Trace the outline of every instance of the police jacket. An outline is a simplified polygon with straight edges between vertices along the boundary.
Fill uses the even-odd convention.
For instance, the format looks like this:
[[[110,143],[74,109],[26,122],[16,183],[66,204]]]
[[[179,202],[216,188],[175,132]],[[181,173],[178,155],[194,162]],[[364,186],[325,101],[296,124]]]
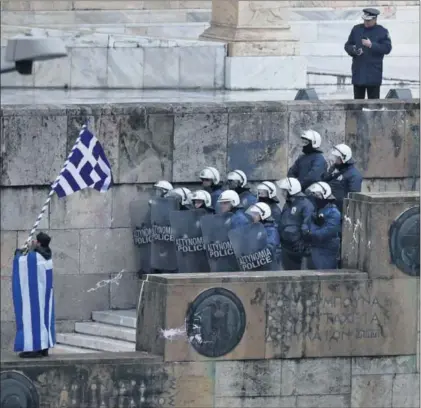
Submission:
[[[242,207],[246,210],[252,205],[256,203],[257,201],[257,196],[251,192],[249,188],[238,188],[234,191],[236,191],[240,198]]]
[[[381,85],[383,73],[383,60],[384,56],[390,53],[392,49],[391,39],[388,30],[382,26],[377,24],[372,27],[365,27],[363,23],[354,26],[344,47],[346,52],[353,58],[352,67],[352,82],[354,85],[377,86]],[[373,43],[371,48],[362,45],[362,38],[368,38]],[[361,48],[363,52],[359,57],[356,53],[355,49]]]
[[[327,164],[325,159],[322,153],[319,150],[313,149],[308,152],[298,157],[298,158],[291,167],[288,171],[288,177],[292,177],[298,179],[300,182],[302,187],[302,191],[304,191],[312,184],[321,180],[322,175],[327,171]]]
[[[302,193],[297,194],[289,197],[286,201],[282,210],[280,224],[278,227],[281,245],[286,248],[293,248],[298,242],[302,241],[303,233],[308,231],[308,226],[314,211],[314,207],[310,200]]]
[[[217,207],[217,201],[223,190],[222,191],[222,187],[219,183],[218,185],[213,185],[210,190],[209,193],[211,196],[212,204],[212,206],[215,210]]]
[[[314,213],[310,221],[309,228],[310,233],[309,238],[312,248],[320,248],[322,251],[338,253],[340,244],[341,224],[341,214],[334,203],[328,203],[327,205]],[[324,222],[318,225],[315,218],[319,217],[323,217]]]
[[[250,224],[251,223],[251,219],[246,215],[243,208],[237,207],[232,209],[233,216],[231,218],[231,229],[233,229]]]
[[[361,190],[363,177],[355,165],[355,161],[352,159],[340,166],[332,166],[327,173],[323,176],[323,180],[329,184],[332,190],[332,194],[336,197],[335,203],[338,210],[341,212],[343,211],[343,200],[347,197],[350,192],[360,192]]]
[[[279,233],[276,225],[274,221],[272,220],[267,220],[262,223],[264,227],[267,234],[267,239],[269,248],[275,253],[276,252],[276,248],[279,247],[280,243]]]

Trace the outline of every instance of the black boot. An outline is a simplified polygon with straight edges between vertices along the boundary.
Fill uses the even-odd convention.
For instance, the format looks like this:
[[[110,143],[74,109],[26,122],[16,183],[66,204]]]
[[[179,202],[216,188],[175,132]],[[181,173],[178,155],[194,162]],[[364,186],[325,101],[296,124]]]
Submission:
[[[49,349],[43,349],[41,352],[43,357],[48,357],[49,355]]]
[[[33,352],[23,352],[19,353],[19,357],[22,358],[39,358],[43,356],[42,353],[42,351],[35,351]]]

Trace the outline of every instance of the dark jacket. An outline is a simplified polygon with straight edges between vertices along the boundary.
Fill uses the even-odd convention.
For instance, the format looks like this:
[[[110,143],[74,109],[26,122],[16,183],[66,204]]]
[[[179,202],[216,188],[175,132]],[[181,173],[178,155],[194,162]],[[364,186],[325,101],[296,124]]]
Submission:
[[[237,207],[232,210],[233,215],[231,218],[231,229],[233,229],[250,224],[252,222],[250,217],[248,217],[245,213],[243,208],[241,208]]]
[[[245,211],[249,208],[249,207],[257,202],[257,196],[251,192],[249,188],[239,188],[235,190],[238,194],[240,198],[241,204]]]
[[[50,248],[51,247],[45,247],[39,246],[35,248],[34,247],[34,252],[36,252],[40,254],[45,260],[50,260],[52,257],[52,252]]]
[[[302,193],[299,193],[287,199],[282,210],[280,224],[278,227],[282,249],[289,250],[295,252],[299,252],[303,249],[298,247],[303,246],[303,233],[307,232],[311,217],[314,211],[314,207],[310,200]]]
[[[323,180],[329,184],[336,199],[335,203],[338,210],[341,212],[343,211],[343,200],[347,197],[350,192],[360,192],[361,190],[363,177],[355,165],[355,161],[352,159],[341,166],[332,166],[327,173],[323,176]]]
[[[381,25],[377,25],[367,28],[362,23],[354,26],[344,47],[346,52],[353,58],[352,67],[352,81],[353,85],[378,86],[382,84],[383,68],[383,60],[384,56],[390,53],[392,49],[391,39],[388,30]],[[362,40],[364,37],[369,38],[373,47],[369,48],[362,45]],[[354,47],[363,49],[363,54],[358,56],[355,51]]]
[[[327,164],[322,152],[313,149],[310,153],[304,154],[298,157],[292,166],[288,171],[288,177],[292,177],[298,179],[300,182],[302,187],[302,191],[304,191],[312,184],[321,180],[322,175],[327,171]]]
[[[336,269],[338,264],[338,260],[340,253],[341,216],[340,212],[334,204],[328,203],[325,207],[316,211],[310,221],[309,228],[310,235],[307,237],[311,247],[311,257],[312,269]],[[314,219],[320,215],[323,215],[324,219],[324,223],[318,226]]]
[[[219,197],[223,191],[221,183],[217,185],[213,185],[208,191],[211,196],[212,202],[212,206],[215,210],[217,207],[217,201]]]

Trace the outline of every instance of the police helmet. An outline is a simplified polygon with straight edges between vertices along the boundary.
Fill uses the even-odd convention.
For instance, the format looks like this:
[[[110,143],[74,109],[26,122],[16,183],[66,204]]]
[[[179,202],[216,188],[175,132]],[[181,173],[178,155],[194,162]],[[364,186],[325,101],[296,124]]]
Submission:
[[[207,191],[203,190],[198,190],[194,192],[193,192],[191,196],[191,200],[192,202],[197,201],[199,200],[204,202],[205,207],[209,208],[212,204],[211,196]]]
[[[257,213],[260,217],[262,221],[266,220],[271,217],[271,209],[269,205],[265,203],[259,202],[254,204],[247,209],[246,213],[249,214]]]
[[[222,192],[218,199],[218,202],[223,203],[229,203],[233,206],[231,207],[236,207],[240,204],[240,200],[239,196],[235,191],[231,190],[227,190]]]
[[[241,187],[245,187],[245,186],[247,183],[247,178],[245,173],[241,170],[237,170],[234,170],[233,171],[228,173],[227,178],[228,182],[237,182],[238,186]]]
[[[331,187],[327,183],[323,182],[316,182],[309,186],[306,192],[309,194],[312,194],[320,198],[327,199],[333,199]]]
[[[258,185],[257,188],[258,193],[258,197],[266,197],[272,199],[276,199],[276,188],[275,184],[269,181],[264,181]]]
[[[163,180],[157,181],[154,185],[155,188],[160,188],[160,189],[168,191],[173,190],[173,188],[172,184],[167,181]]]
[[[317,132],[313,130],[310,129],[305,131],[301,134],[301,138],[306,144],[310,144],[314,148],[319,148],[321,144],[321,135]]]
[[[216,185],[220,183],[220,174],[218,170],[216,168],[212,167],[206,167],[199,173],[199,178],[203,180],[212,180],[213,184]]]
[[[181,204],[184,205],[189,205],[191,202],[191,192],[189,189],[185,188],[176,188],[172,190],[171,190],[168,195],[171,196],[175,197],[179,197],[181,200]]]
[[[343,163],[347,163],[352,157],[352,151],[350,147],[345,144],[339,144],[335,146],[334,147],[331,153],[333,156],[338,157],[342,160]]]
[[[300,193],[302,190],[300,182],[295,178],[287,177],[287,178],[280,180],[276,183],[279,189],[287,191],[289,195],[294,195]]]

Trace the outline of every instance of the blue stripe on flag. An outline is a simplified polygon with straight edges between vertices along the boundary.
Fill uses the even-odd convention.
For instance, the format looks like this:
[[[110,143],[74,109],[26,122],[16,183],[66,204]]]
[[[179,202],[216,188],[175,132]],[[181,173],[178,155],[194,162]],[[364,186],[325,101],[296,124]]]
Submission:
[[[81,190],[79,185],[74,178],[70,172],[67,169],[63,172],[62,177],[64,177],[74,192]]]
[[[38,275],[37,256],[37,252],[29,252],[27,257],[28,267],[28,279],[30,300],[31,310],[32,332],[33,338],[33,351],[41,350],[41,329],[40,312],[40,308],[38,286]]]
[[[48,332],[51,332],[51,326],[53,323],[51,319],[49,308],[50,303],[51,299],[53,283],[52,276],[52,270],[50,269],[46,271],[46,282],[45,301],[44,320],[45,328],[46,326]],[[48,340],[50,348],[51,347],[55,344],[51,344],[49,340]]]
[[[22,294],[19,275],[19,261],[20,255],[15,255],[13,263],[12,286],[13,299],[16,321],[16,334],[14,348],[16,351],[20,351],[24,349],[24,342],[23,329],[24,331],[23,322],[23,315]]]
[[[95,184],[90,176],[90,175],[93,169],[92,165],[88,162],[86,162],[80,171],[80,175],[87,185],[90,185]]]
[[[82,161],[83,156],[82,152],[77,148],[73,151],[71,158],[69,160],[76,168],[79,166],[81,159]]]
[[[54,346],[56,343],[56,337],[55,320],[54,293],[52,287],[52,296],[51,298],[52,304],[51,322],[50,327],[50,332],[53,344],[50,344],[50,346]],[[52,270],[51,272],[51,280],[52,278]]]

